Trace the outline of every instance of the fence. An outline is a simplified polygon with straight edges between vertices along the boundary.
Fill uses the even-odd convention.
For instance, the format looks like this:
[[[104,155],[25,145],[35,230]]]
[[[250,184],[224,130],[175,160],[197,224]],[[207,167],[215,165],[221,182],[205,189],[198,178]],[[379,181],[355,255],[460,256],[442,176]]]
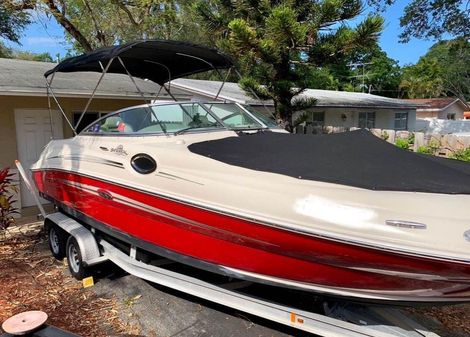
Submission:
[[[370,131],[375,135],[391,143],[416,152],[423,152],[445,157],[449,157],[458,151],[470,147],[470,136],[466,136],[449,134],[429,134],[421,132],[401,131],[382,129],[371,129]],[[336,133],[356,130],[359,128],[353,128],[326,126],[298,125],[295,129],[293,133],[312,134],[321,134]]]

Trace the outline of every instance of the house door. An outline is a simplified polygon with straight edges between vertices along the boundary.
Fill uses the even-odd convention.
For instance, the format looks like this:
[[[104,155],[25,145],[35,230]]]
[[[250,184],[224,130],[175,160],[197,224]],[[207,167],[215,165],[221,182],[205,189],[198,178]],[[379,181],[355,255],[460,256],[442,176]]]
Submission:
[[[36,162],[45,146],[52,139],[52,132],[55,139],[63,137],[62,116],[56,111],[52,111],[53,122],[51,130],[50,115],[48,110],[34,109],[17,109],[15,112],[16,136],[18,157],[26,172],[30,174],[29,167]],[[20,190],[22,207],[26,207],[35,205],[34,198],[27,188],[23,181],[21,181]],[[45,199],[41,199],[42,203],[46,203]]]

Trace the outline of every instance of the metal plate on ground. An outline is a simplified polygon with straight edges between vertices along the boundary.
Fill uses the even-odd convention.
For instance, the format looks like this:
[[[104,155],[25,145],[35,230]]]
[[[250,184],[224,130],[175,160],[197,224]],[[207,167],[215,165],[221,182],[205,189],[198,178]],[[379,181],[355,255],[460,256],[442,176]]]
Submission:
[[[23,335],[31,332],[35,330],[44,324],[49,316],[45,312],[41,311],[26,311],[11,317],[5,321],[2,325],[2,329],[6,332],[13,335]]]

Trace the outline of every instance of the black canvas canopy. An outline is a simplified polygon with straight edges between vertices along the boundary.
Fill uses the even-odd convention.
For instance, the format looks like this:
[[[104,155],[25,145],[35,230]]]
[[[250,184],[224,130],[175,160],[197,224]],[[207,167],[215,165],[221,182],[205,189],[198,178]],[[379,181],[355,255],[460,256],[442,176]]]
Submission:
[[[131,75],[142,79],[148,79],[160,85],[170,80],[214,69],[225,69],[233,66],[230,58],[214,49],[198,45],[178,41],[160,40],[147,40],[145,41],[138,41],[122,45],[107,47],[64,60],[54,68],[45,73],[45,78],[56,72],[102,72],[111,59],[115,59],[109,67],[108,72],[122,74],[127,74],[126,70],[117,58],[121,58],[125,66]]]
[[[455,160],[413,153],[399,148],[378,138],[367,131],[358,131],[327,135],[297,135],[265,132],[196,143],[189,146],[189,151],[229,164],[255,170],[281,174],[297,178],[334,183],[375,190],[405,191],[456,194],[470,194],[470,164]]]

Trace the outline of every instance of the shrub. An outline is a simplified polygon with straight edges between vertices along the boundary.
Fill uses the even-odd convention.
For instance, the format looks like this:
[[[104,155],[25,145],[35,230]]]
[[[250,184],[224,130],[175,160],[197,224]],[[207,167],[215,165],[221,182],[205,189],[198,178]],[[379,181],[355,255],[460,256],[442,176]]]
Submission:
[[[409,150],[410,144],[408,139],[404,139],[400,138],[396,140],[396,144],[395,145],[400,148],[404,149]]]
[[[415,137],[414,133],[409,133],[409,136],[406,138],[400,138],[396,139],[395,145],[400,148],[408,150],[410,150],[410,147],[414,144],[415,138]]]
[[[467,148],[455,151],[451,156],[452,159],[456,159],[458,160],[470,162],[470,147],[467,147]]]
[[[435,150],[434,148],[428,145],[422,145],[418,147],[417,152],[418,153],[433,155]]]
[[[8,168],[0,169],[0,230],[4,230],[6,229],[15,222],[13,215],[15,214],[19,214],[18,210],[12,205],[16,201],[13,194],[17,192],[17,188],[13,185],[13,181],[12,179],[13,173],[10,172]]]

